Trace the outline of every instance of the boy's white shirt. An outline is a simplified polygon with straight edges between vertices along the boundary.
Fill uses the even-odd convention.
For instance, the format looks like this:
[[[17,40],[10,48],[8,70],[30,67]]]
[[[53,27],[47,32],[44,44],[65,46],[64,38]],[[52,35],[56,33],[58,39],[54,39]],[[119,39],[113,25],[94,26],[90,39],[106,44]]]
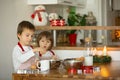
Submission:
[[[22,46],[24,50],[24,53],[22,50],[17,44],[14,48],[12,58],[13,56],[13,60],[14,70],[17,71],[18,69],[22,69],[26,68],[24,69],[28,68],[27,69],[31,67],[29,66],[33,65],[31,64],[35,62],[35,54],[30,46]],[[23,64],[24,64],[24,65],[23,66]]]

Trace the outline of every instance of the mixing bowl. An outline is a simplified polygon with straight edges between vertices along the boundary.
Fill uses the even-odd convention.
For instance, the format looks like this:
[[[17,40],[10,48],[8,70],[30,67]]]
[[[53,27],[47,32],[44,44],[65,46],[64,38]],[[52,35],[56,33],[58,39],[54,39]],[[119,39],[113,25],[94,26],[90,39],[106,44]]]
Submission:
[[[66,70],[67,70],[71,68],[80,69],[83,64],[83,61],[72,59],[66,59],[62,62],[64,67]]]
[[[59,68],[60,64],[61,64],[61,60],[50,60],[50,69],[55,69]]]

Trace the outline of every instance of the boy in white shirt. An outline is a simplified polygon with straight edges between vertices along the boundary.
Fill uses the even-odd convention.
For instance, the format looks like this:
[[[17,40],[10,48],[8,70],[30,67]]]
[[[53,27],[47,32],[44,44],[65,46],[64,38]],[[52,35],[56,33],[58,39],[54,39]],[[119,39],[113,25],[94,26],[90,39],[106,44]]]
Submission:
[[[16,71],[20,69],[31,69],[31,66],[34,65],[35,65],[36,56],[35,58],[36,51],[37,52],[43,52],[43,50],[39,47],[33,49],[30,45],[31,40],[32,42],[32,37],[34,33],[35,29],[34,25],[27,21],[23,21],[19,23],[17,30],[17,36],[19,41],[17,45],[14,47],[13,52],[13,56],[12,54],[13,60],[13,64],[15,72]]]

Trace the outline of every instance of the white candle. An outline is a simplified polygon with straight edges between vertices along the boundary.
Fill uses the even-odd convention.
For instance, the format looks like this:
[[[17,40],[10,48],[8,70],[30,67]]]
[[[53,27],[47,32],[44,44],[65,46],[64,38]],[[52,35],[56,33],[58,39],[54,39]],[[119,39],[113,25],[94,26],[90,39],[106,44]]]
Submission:
[[[107,54],[107,49],[105,45],[103,51],[103,56],[106,56]]]

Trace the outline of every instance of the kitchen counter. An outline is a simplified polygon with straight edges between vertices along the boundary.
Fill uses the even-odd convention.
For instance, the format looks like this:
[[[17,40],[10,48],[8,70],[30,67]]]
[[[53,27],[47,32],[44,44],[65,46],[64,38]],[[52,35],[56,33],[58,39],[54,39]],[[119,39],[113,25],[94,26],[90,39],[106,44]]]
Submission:
[[[100,71],[96,71],[91,74],[82,74],[72,75],[68,75],[66,71],[62,70],[51,70],[47,72],[41,72],[38,74],[39,73],[33,74],[21,74],[13,73],[12,75],[12,79],[15,80],[120,80],[120,61],[114,61],[109,64],[94,64],[94,66],[98,66],[100,67]]]

